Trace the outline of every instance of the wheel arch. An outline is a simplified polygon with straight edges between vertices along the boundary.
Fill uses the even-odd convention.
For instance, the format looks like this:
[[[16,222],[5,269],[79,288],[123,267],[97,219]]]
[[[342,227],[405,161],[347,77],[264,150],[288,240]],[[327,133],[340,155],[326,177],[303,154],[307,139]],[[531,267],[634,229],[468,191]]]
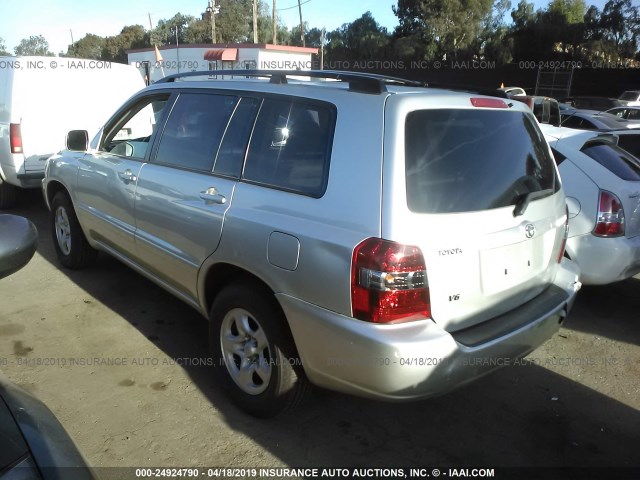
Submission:
[[[66,186],[60,182],[56,180],[52,180],[47,183],[45,193],[47,204],[50,206],[53,199],[58,192],[64,191],[69,198],[71,199],[70,193]]]
[[[277,299],[274,292],[265,281],[253,273],[241,267],[229,263],[221,262],[209,266],[203,274],[203,279],[201,283],[201,287],[200,296],[202,300],[201,305],[208,316],[217,295],[226,286],[235,283],[249,283],[271,298],[275,308],[278,308],[282,316],[286,321],[286,317]]]

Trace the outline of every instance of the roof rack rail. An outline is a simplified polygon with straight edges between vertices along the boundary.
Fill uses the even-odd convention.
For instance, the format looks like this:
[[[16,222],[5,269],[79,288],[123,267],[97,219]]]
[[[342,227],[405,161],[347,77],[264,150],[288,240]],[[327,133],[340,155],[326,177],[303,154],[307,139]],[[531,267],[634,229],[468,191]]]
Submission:
[[[266,77],[270,79],[270,83],[281,84],[288,84],[288,77],[304,77],[334,80],[348,82],[350,91],[361,93],[380,94],[387,91],[386,85],[395,85],[421,87],[428,86],[423,82],[396,77],[374,74],[328,70],[287,70],[283,71],[267,70],[211,70],[207,71],[186,72],[170,75],[155,82],[154,84],[174,82],[178,79],[201,76],[224,75],[243,77]]]
[[[490,89],[468,85],[456,84],[447,84],[435,82],[427,82],[371,73],[331,70],[211,70],[205,71],[186,72],[170,75],[155,82],[155,84],[174,82],[178,79],[202,76],[225,75],[241,77],[267,77],[273,84],[288,84],[288,77],[305,77],[348,82],[350,91],[361,93],[380,94],[387,91],[387,85],[434,88],[451,90],[503,98],[509,98],[507,94],[497,89]]]

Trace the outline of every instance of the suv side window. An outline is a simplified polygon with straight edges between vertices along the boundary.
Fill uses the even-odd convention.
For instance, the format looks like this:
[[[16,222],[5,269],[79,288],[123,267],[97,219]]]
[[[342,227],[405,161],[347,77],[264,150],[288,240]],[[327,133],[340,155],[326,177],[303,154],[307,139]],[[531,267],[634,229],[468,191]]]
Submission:
[[[146,98],[137,103],[113,123],[105,128],[105,136],[99,150],[122,156],[143,160],[146,155],[151,137],[162,116],[170,96],[169,93]]]
[[[154,162],[201,171],[211,172],[219,145],[238,100],[237,96],[213,94],[191,93],[181,93],[172,109],[161,137]]]
[[[214,169],[214,173],[237,178],[240,177],[250,135],[254,125],[257,112],[261,101],[256,98],[245,97],[241,99],[237,106],[226,132],[216,159]]]
[[[335,118],[335,110],[326,104],[306,102],[288,99],[278,99],[268,98],[263,101],[252,136],[242,179],[318,198],[322,196],[326,188]]]

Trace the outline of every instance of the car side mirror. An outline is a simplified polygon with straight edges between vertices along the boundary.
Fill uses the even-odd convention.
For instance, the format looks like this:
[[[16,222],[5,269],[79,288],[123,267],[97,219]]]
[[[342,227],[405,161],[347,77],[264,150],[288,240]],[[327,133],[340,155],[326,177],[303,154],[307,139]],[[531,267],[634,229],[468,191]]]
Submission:
[[[88,132],[85,130],[73,130],[68,132],[66,139],[66,149],[74,151],[86,151],[88,148],[89,139],[88,141]]]
[[[0,279],[1,279],[19,270],[27,264],[33,256],[37,248],[38,240],[38,233],[36,228],[31,221],[23,217],[12,215],[0,215]]]

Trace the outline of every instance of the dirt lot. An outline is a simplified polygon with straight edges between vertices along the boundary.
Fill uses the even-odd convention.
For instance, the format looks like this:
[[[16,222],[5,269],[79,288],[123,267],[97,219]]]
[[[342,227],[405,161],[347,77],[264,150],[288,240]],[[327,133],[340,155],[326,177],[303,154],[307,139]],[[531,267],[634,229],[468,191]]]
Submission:
[[[51,244],[47,210],[35,191],[24,207],[8,212],[28,216],[40,230],[40,246],[32,262],[19,273],[0,281],[0,371],[45,402],[58,417],[92,465],[100,467],[140,466],[211,467],[422,467],[640,466],[640,277],[612,286],[582,289],[572,314],[559,334],[530,356],[526,364],[509,367],[448,396],[410,404],[385,404],[318,390],[302,410],[286,418],[259,422],[237,411],[213,385],[207,367],[194,365],[207,357],[206,322],[194,311],[116,261],[101,255],[96,268],[78,273],[60,270]]]

